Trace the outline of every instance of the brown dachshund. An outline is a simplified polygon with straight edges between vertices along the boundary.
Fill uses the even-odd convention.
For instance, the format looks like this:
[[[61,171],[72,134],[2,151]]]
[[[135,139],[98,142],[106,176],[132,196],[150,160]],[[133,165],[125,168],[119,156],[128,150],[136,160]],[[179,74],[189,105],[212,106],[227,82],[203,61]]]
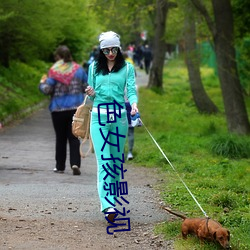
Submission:
[[[187,218],[187,217],[183,215],[173,211],[165,207],[162,208],[164,209],[170,213],[183,219],[183,222],[181,228],[182,233],[182,237],[187,240],[187,235],[190,234],[196,235],[201,241],[207,240],[210,241],[215,241],[219,243],[224,249],[231,249],[229,242],[230,238],[230,233],[227,229],[222,227],[222,226],[219,222],[212,220],[209,218]]]

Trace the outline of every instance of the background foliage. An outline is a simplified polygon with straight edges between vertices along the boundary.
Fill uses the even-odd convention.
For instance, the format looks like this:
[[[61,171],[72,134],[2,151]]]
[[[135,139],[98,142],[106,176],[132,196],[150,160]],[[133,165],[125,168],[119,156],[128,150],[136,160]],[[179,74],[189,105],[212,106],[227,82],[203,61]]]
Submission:
[[[193,101],[189,86],[186,69],[183,60],[174,60],[165,65],[164,74],[164,93],[160,94],[149,89],[140,89],[140,101],[139,106],[143,120],[155,137],[162,148],[209,215],[228,227],[232,233],[232,242],[234,249],[249,249],[249,233],[250,229],[249,204],[249,137],[240,137],[227,134],[221,94],[218,79],[213,69],[204,66],[201,72],[204,86],[222,113],[211,116],[198,114]],[[93,45],[97,45],[97,38],[101,31],[113,30],[121,34],[123,46],[133,42],[141,43],[140,32],[147,30],[149,44],[154,36],[154,20],[156,1],[152,0],[133,1],[129,0],[73,0],[69,2],[61,0],[38,0],[34,1],[0,0],[0,122],[4,122],[9,115],[17,115],[24,109],[32,107],[47,98],[40,94],[37,87],[42,74],[46,73],[53,60],[53,52],[58,45],[65,44],[71,49],[74,59],[80,63],[87,59]],[[173,205],[173,209],[185,212],[189,216],[200,216],[200,212],[166,161],[152,143],[143,127],[136,130],[135,156],[133,163],[150,167],[159,167],[163,178],[159,186],[164,203]],[[249,97],[250,89],[249,77],[250,53],[249,12],[245,11],[250,8],[248,0],[232,0],[234,14],[235,36],[238,53],[241,82],[244,87],[247,107],[249,113],[250,103]],[[185,5],[186,0],[176,0],[178,7],[170,10],[167,22],[165,41],[177,45],[181,45],[182,40]],[[184,243],[175,236],[179,234],[180,220],[172,223],[164,223],[157,227],[157,232],[164,232],[166,237],[176,239],[176,249],[200,249],[199,241],[193,240]],[[211,41],[210,36],[203,19],[196,13],[190,13],[197,16],[198,42]],[[210,11],[211,0],[204,1]],[[215,249],[210,244],[203,249]]]
[[[142,120],[172,164],[174,169],[169,164],[150,137],[144,127],[135,128],[135,146],[133,163],[139,166],[143,166],[157,168],[161,176],[156,188],[160,191],[164,203],[172,209],[183,213],[190,217],[203,217],[203,214],[182,183],[178,176],[184,181],[208,215],[219,222],[231,231],[231,242],[233,250],[246,250],[250,247],[249,243],[250,217],[249,209],[250,201],[249,197],[250,145],[249,137],[233,135],[227,133],[218,79],[211,68],[205,66],[201,68],[202,76],[206,90],[221,111],[218,115],[200,115],[192,101],[192,97],[188,81],[187,71],[182,60],[176,59],[168,62],[164,70],[164,94],[159,94],[151,90],[144,88],[139,89],[140,100],[139,105]],[[186,241],[182,240],[180,236],[181,219],[174,216],[173,222],[166,222],[159,224],[156,228],[156,232],[164,235],[166,239],[175,239],[175,249],[181,250],[197,249],[210,250],[221,249],[213,243],[209,243],[201,247],[199,241],[193,237]],[[248,112],[250,107],[250,100],[247,99]]]
[[[36,0],[34,9],[34,1],[30,0],[21,1],[13,0],[2,0],[0,3],[0,12],[2,16],[0,20],[0,52],[2,63],[8,66],[9,61],[15,59],[28,63],[35,59],[39,59],[47,61],[52,58],[51,56],[55,48],[60,44],[67,44],[70,48],[76,60],[82,60],[84,53],[90,50],[96,40],[96,30],[92,28],[96,26],[95,15],[92,10],[88,5],[89,1],[82,0],[76,1],[66,1],[60,0],[56,1],[40,0]]]

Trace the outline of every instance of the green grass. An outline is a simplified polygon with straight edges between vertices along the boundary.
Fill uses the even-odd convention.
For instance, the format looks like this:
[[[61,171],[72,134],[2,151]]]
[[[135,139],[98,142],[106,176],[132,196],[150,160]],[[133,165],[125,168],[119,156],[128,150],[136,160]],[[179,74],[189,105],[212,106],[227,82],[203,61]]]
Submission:
[[[194,104],[189,86],[186,68],[181,60],[173,60],[164,69],[164,94],[158,94],[154,91],[144,88],[139,89],[140,102],[139,108],[143,122],[156,140],[174,167],[174,171],[148,134],[144,127],[136,128],[135,133],[134,163],[139,166],[158,168],[164,180],[163,184],[159,184],[155,188],[159,189],[164,203],[173,209],[184,213],[191,217],[202,217],[203,214],[182,183],[180,178],[184,181],[208,215],[213,219],[218,221],[231,231],[231,241],[232,249],[242,250],[250,249],[250,218],[249,207],[250,199],[249,195],[250,149],[250,137],[244,136],[231,135],[227,131],[226,121],[219,82],[212,69],[202,67],[201,72],[206,91],[214,103],[218,106],[220,113],[216,115],[201,115],[197,110]],[[220,249],[215,244],[211,243],[206,244],[201,248],[199,241],[191,236],[191,241],[185,242],[179,237],[181,220],[178,219],[172,222],[162,223],[155,227],[155,233],[162,234],[168,239],[175,239],[175,248],[179,250],[184,249]],[[250,104],[249,97],[246,101],[249,113]]]

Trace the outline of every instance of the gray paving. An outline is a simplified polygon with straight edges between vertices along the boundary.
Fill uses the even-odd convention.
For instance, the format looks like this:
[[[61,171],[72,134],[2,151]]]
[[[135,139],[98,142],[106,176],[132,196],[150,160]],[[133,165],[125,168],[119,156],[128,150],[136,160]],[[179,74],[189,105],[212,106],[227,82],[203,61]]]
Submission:
[[[55,139],[50,116],[48,109],[45,107],[39,110],[31,116],[23,120],[11,127],[0,130],[0,216],[4,217],[11,211],[12,216],[21,216],[30,218],[34,218],[48,215],[55,219],[82,220],[88,221],[103,220],[103,216],[100,212],[99,201],[97,194],[96,181],[96,163],[94,153],[82,160],[82,176],[73,176],[70,168],[69,163],[64,174],[57,174],[52,171],[55,165],[54,157]],[[130,218],[138,223],[157,222],[165,220],[167,215],[159,209],[159,202],[156,191],[150,187],[159,181],[154,175],[153,170],[138,168],[126,164],[128,170],[125,177],[128,182],[129,192],[128,199],[130,203],[126,208],[131,210]],[[148,77],[141,73],[138,77],[138,84],[143,85]]]

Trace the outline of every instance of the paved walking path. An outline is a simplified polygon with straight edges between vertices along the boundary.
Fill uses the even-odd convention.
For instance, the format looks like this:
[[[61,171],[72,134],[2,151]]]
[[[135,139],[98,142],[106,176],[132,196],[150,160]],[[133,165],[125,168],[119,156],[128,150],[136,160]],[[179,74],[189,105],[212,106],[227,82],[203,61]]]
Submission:
[[[99,249],[101,244],[103,249],[115,249],[119,246],[121,238],[116,239],[106,233],[107,224],[100,211],[96,185],[96,162],[93,154],[82,160],[82,176],[73,176],[68,162],[65,174],[57,174],[52,171],[55,165],[54,156],[55,140],[50,115],[47,107],[41,109],[34,114],[11,127],[0,130],[0,230],[4,232],[0,236],[0,249]],[[125,167],[129,170],[125,174],[129,190],[128,199],[130,203],[125,209],[131,211],[129,215],[132,227],[131,232],[124,232],[122,238],[124,244],[122,249],[138,249],[138,244],[133,237],[137,237],[142,249],[155,249],[149,234],[142,231],[146,230],[152,232],[153,224],[167,219],[167,214],[158,207],[160,202],[157,191],[151,188],[160,180],[155,170],[151,170],[144,168],[136,168],[125,163]],[[80,239],[75,235],[66,239],[63,246],[55,240],[49,231],[54,224],[60,225],[60,223],[83,223],[85,229],[76,232],[81,233]],[[147,79],[146,74],[140,73],[137,78],[139,87],[143,85]],[[27,235],[33,235],[34,237],[26,235],[28,228],[32,231],[33,225],[36,231]],[[46,232],[46,225],[40,226],[34,223],[44,224],[46,220],[50,222]],[[25,221],[29,224],[25,227],[16,225]],[[93,240],[97,231],[99,235],[97,240]],[[37,236],[37,231],[46,236]],[[71,244],[76,243],[80,244],[75,246]],[[75,241],[71,238],[76,237]]]

